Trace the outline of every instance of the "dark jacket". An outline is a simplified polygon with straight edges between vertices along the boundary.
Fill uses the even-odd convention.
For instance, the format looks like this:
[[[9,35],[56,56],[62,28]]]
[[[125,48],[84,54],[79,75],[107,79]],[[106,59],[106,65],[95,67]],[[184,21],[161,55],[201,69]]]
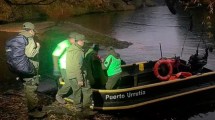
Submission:
[[[22,76],[23,75],[29,76],[37,74],[34,66],[32,62],[31,63],[28,57],[27,57],[25,53],[25,49],[28,44],[28,41],[26,37],[22,35],[19,35],[14,38],[6,42],[6,52],[7,62],[9,65],[10,70],[16,73],[17,73]]]
[[[99,57],[98,56],[98,52],[96,51],[92,48],[90,48],[85,55],[85,58],[87,70],[87,78],[90,82],[90,83],[92,86],[96,83],[94,82],[98,82],[98,80],[100,77],[100,73],[102,69],[101,65],[101,61]]]

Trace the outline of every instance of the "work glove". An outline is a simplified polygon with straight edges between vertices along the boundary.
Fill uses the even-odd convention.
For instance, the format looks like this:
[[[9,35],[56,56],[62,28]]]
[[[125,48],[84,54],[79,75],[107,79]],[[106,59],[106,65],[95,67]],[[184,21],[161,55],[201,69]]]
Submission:
[[[59,77],[60,75],[60,71],[58,70],[54,70],[53,73],[54,76]]]

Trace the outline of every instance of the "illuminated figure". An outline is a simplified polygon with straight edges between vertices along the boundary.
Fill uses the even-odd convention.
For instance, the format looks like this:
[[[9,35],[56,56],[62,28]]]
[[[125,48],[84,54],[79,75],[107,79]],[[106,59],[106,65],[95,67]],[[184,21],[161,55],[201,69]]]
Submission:
[[[121,67],[121,63],[122,61],[119,54],[115,52],[114,48],[112,47],[108,47],[107,50],[108,53],[103,62],[103,68],[108,71],[107,72],[108,79],[105,86],[106,89],[116,89],[119,83],[121,75],[122,70]]]
[[[66,71],[66,52],[67,48],[69,48],[73,43],[74,45],[75,39],[74,41],[74,36],[78,34],[79,33],[73,32],[71,32],[68,39],[65,40],[59,43],[52,54],[53,58],[53,62],[54,70],[53,72],[54,76],[61,76],[59,80],[59,82],[63,82],[64,81],[65,83],[58,91],[56,95],[56,99],[59,103],[64,104],[66,103],[64,99],[63,100],[63,95],[67,94],[67,92],[72,88],[69,85],[67,78]]]

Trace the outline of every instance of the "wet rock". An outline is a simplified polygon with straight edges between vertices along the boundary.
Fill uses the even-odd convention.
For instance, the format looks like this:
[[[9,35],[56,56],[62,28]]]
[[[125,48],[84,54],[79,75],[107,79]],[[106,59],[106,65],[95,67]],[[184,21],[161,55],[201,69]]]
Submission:
[[[44,40],[48,40],[53,43],[57,43],[61,41],[58,40],[63,40],[67,38],[68,34],[72,31],[75,31],[80,33],[86,35],[86,38],[93,43],[102,45],[103,46],[112,46],[116,48],[123,49],[121,48],[126,48],[132,44],[132,43],[125,41],[121,41],[106,35],[92,30],[84,27],[78,24],[72,23],[68,21],[66,22],[61,22],[56,25],[56,26],[51,28],[44,32],[40,39],[44,41]]]

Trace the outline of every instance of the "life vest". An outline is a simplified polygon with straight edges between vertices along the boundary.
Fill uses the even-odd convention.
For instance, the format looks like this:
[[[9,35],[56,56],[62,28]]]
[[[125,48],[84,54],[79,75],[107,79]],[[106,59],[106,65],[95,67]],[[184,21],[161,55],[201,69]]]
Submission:
[[[122,72],[121,65],[121,59],[118,59],[113,56],[114,55],[109,55],[105,60],[104,65],[107,69],[107,75],[109,76],[113,76],[114,75]]]
[[[170,80],[174,80],[180,78],[184,78],[192,76],[192,73],[188,72],[180,72],[176,74],[171,76],[169,79]]]
[[[155,76],[159,79],[163,81],[169,80],[169,79],[171,76],[173,72],[173,63],[175,63],[175,60],[173,59],[162,59],[158,60],[155,64],[153,69],[154,73]]]

